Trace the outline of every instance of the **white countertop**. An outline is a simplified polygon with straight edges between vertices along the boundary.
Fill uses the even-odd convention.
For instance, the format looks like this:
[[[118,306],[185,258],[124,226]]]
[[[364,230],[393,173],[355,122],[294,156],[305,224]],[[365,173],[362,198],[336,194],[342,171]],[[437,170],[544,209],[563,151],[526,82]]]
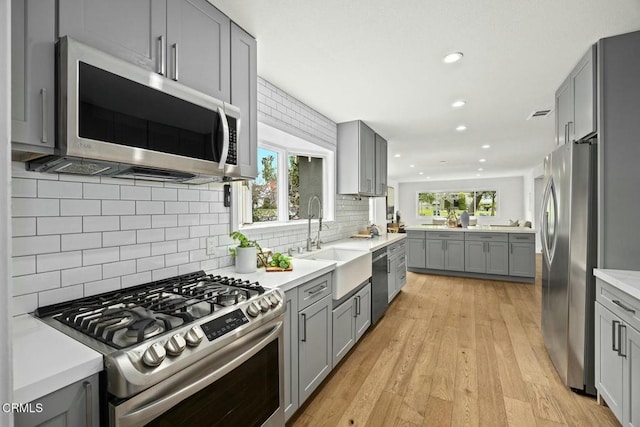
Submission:
[[[441,231],[464,232],[481,232],[504,233],[512,233],[533,234],[537,233],[535,229],[524,227],[496,226],[487,225],[477,226],[470,226],[467,228],[456,227],[452,228],[440,225],[416,225],[405,227],[405,230],[410,231]]]
[[[388,233],[380,236],[373,237],[369,239],[357,238],[348,238],[328,243],[323,247],[337,247],[345,249],[350,249],[368,251],[374,251],[406,238],[406,234],[402,233]]]
[[[103,358],[101,354],[49,326],[45,323],[27,314],[13,318],[13,363],[14,385],[14,402],[25,403],[32,401],[103,370]]]
[[[640,301],[640,271],[639,271],[604,269],[594,269],[594,275],[612,285],[636,299]]]

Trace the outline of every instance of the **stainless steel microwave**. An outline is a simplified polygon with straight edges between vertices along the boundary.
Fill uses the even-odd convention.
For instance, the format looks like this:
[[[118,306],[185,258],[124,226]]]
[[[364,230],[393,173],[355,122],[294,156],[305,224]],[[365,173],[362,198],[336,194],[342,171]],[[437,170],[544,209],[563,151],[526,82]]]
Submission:
[[[57,43],[56,129],[57,139],[56,154],[28,162],[28,169],[44,172],[107,176],[193,183],[240,178],[237,143],[241,122],[238,108],[169,79],[152,71],[144,69],[64,36]]]

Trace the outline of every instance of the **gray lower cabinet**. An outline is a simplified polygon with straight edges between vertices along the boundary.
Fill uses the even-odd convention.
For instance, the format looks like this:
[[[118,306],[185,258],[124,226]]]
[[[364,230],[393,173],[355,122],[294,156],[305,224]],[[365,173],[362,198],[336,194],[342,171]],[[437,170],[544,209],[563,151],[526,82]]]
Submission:
[[[284,401],[285,419],[289,419],[299,407],[298,400],[298,353],[297,349],[298,335],[297,321],[298,307],[298,294],[297,289],[293,289],[285,293],[285,297],[286,309],[284,327]]]
[[[465,260],[464,241],[449,240],[444,241],[445,245],[445,254],[444,262],[445,270],[454,271],[464,271],[464,258]]]
[[[426,244],[424,232],[409,232],[406,241],[407,252],[406,257],[407,267],[412,268],[426,268]]]
[[[535,235],[531,234],[509,234],[509,276],[531,277],[535,277]]]
[[[58,35],[71,37],[101,50],[182,83],[226,102],[230,102],[230,19],[205,0],[174,0],[170,1],[154,0],[137,1],[115,0],[107,2],[96,0],[59,0]]]
[[[333,366],[336,366],[364,334],[371,324],[371,284],[369,282],[351,297],[346,300],[333,310],[333,322],[332,326],[333,330],[333,338],[332,342],[333,352],[332,358]]]
[[[504,233],[465,233],[465,271],[469,272],[482,273],[497,275],[509,275],[509,267],[508,235]]]
[[[426,232],[426,269],[457,271],[464,271],[464,261],[465,257],[464,244],[464,234],[457,232],[434,232],[436,233]]]
[[[241,109],[241,127],[238,136],[238,164],[243,177],[252,178],[257,177],[257,44],[255,39],[232,21],[231,26],[231,103]]]
[[[299,379],[298,385],[299,401],[301,405],[326,377],[332,369],[332,321],[331,296],[327,296],[298,313],[299,336],[298,341],[298,361],[299,367],[298,371]]]
[[[424,268],[425,262],[425,253],[423,248],[425,241],[424,239],[407,239],[391,245],[387,249],[388,297],[389,302],[398,294],[400,290],[406,283],[407,255],[406,257],[407,244],[411,245],[413,243],[420,248],[414,253],[419,253],[420,258],[417,262]],[[412,253],[412,249],[409,249],[409,253]]]
[[[55,2],[39,0],[13,0],[11,10],[11,93],[12,129],[11,138],[14,148],[24,143],[24,151],[51,153],[55,143],[55,125],[54,121],[55,105],[55,90],[54,71],[55,67],[54,46],[56,38],[55,29]]]
[[[14,426],[19,427],[29,427],[36,426],[59,427],[98,426],[100,422],[99,383],[98,374],[93,375],[40,398],[32,402],[33,413],[19,413],[14,416]],[[37,413],[37,403],[42,405],[42,412]]]
[[[599,398],[604,400],[616,417],[624,427],[631,427],[640,425],[640,301],[628,295],[604,281],[596,279],[595,327],[595,380]]]

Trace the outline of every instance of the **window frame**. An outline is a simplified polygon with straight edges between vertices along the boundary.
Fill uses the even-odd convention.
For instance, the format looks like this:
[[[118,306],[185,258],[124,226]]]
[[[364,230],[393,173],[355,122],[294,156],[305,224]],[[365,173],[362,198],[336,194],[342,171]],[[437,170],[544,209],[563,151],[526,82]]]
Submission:
[[[499,208],[501,205],[500,197],[501,191],[497,186],[490,190],[484,189],[466,189],[450,190],[446,189],[430,190],[425,190],[417,191],[415,195],[415,210],[416,218],[430,219],[437,218],[443,218],[447,216],[447,214],[443,207],[440,216],[433,215],[429,216],[425,215],[420,215],[420,211],[419,206],[420,206],[419,195],[422,193],[472,193],[490,191],[495,191],[496,195],[496,201],[497,211],[495,216],[474,214],[472,217],[477,218],[492,218],[496,219],[501,217]],[[445,214],[442,214],[444,210]]]

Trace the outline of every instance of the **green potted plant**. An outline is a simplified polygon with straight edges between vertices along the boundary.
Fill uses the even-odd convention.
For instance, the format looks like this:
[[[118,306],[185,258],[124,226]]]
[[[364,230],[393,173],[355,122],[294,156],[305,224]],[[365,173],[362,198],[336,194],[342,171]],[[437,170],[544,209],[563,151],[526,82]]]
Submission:
[[[251,273],[257,270],[258,259],[262,265],[266,265],[266,260],[263,252],[259,244],[254,240],[250,240],[243,234],[238,231],[234,231],[229,234],[231,238],[239,242],[238,246],[229,249],[233,257],[235,258],[236,272],[241,273]]]

